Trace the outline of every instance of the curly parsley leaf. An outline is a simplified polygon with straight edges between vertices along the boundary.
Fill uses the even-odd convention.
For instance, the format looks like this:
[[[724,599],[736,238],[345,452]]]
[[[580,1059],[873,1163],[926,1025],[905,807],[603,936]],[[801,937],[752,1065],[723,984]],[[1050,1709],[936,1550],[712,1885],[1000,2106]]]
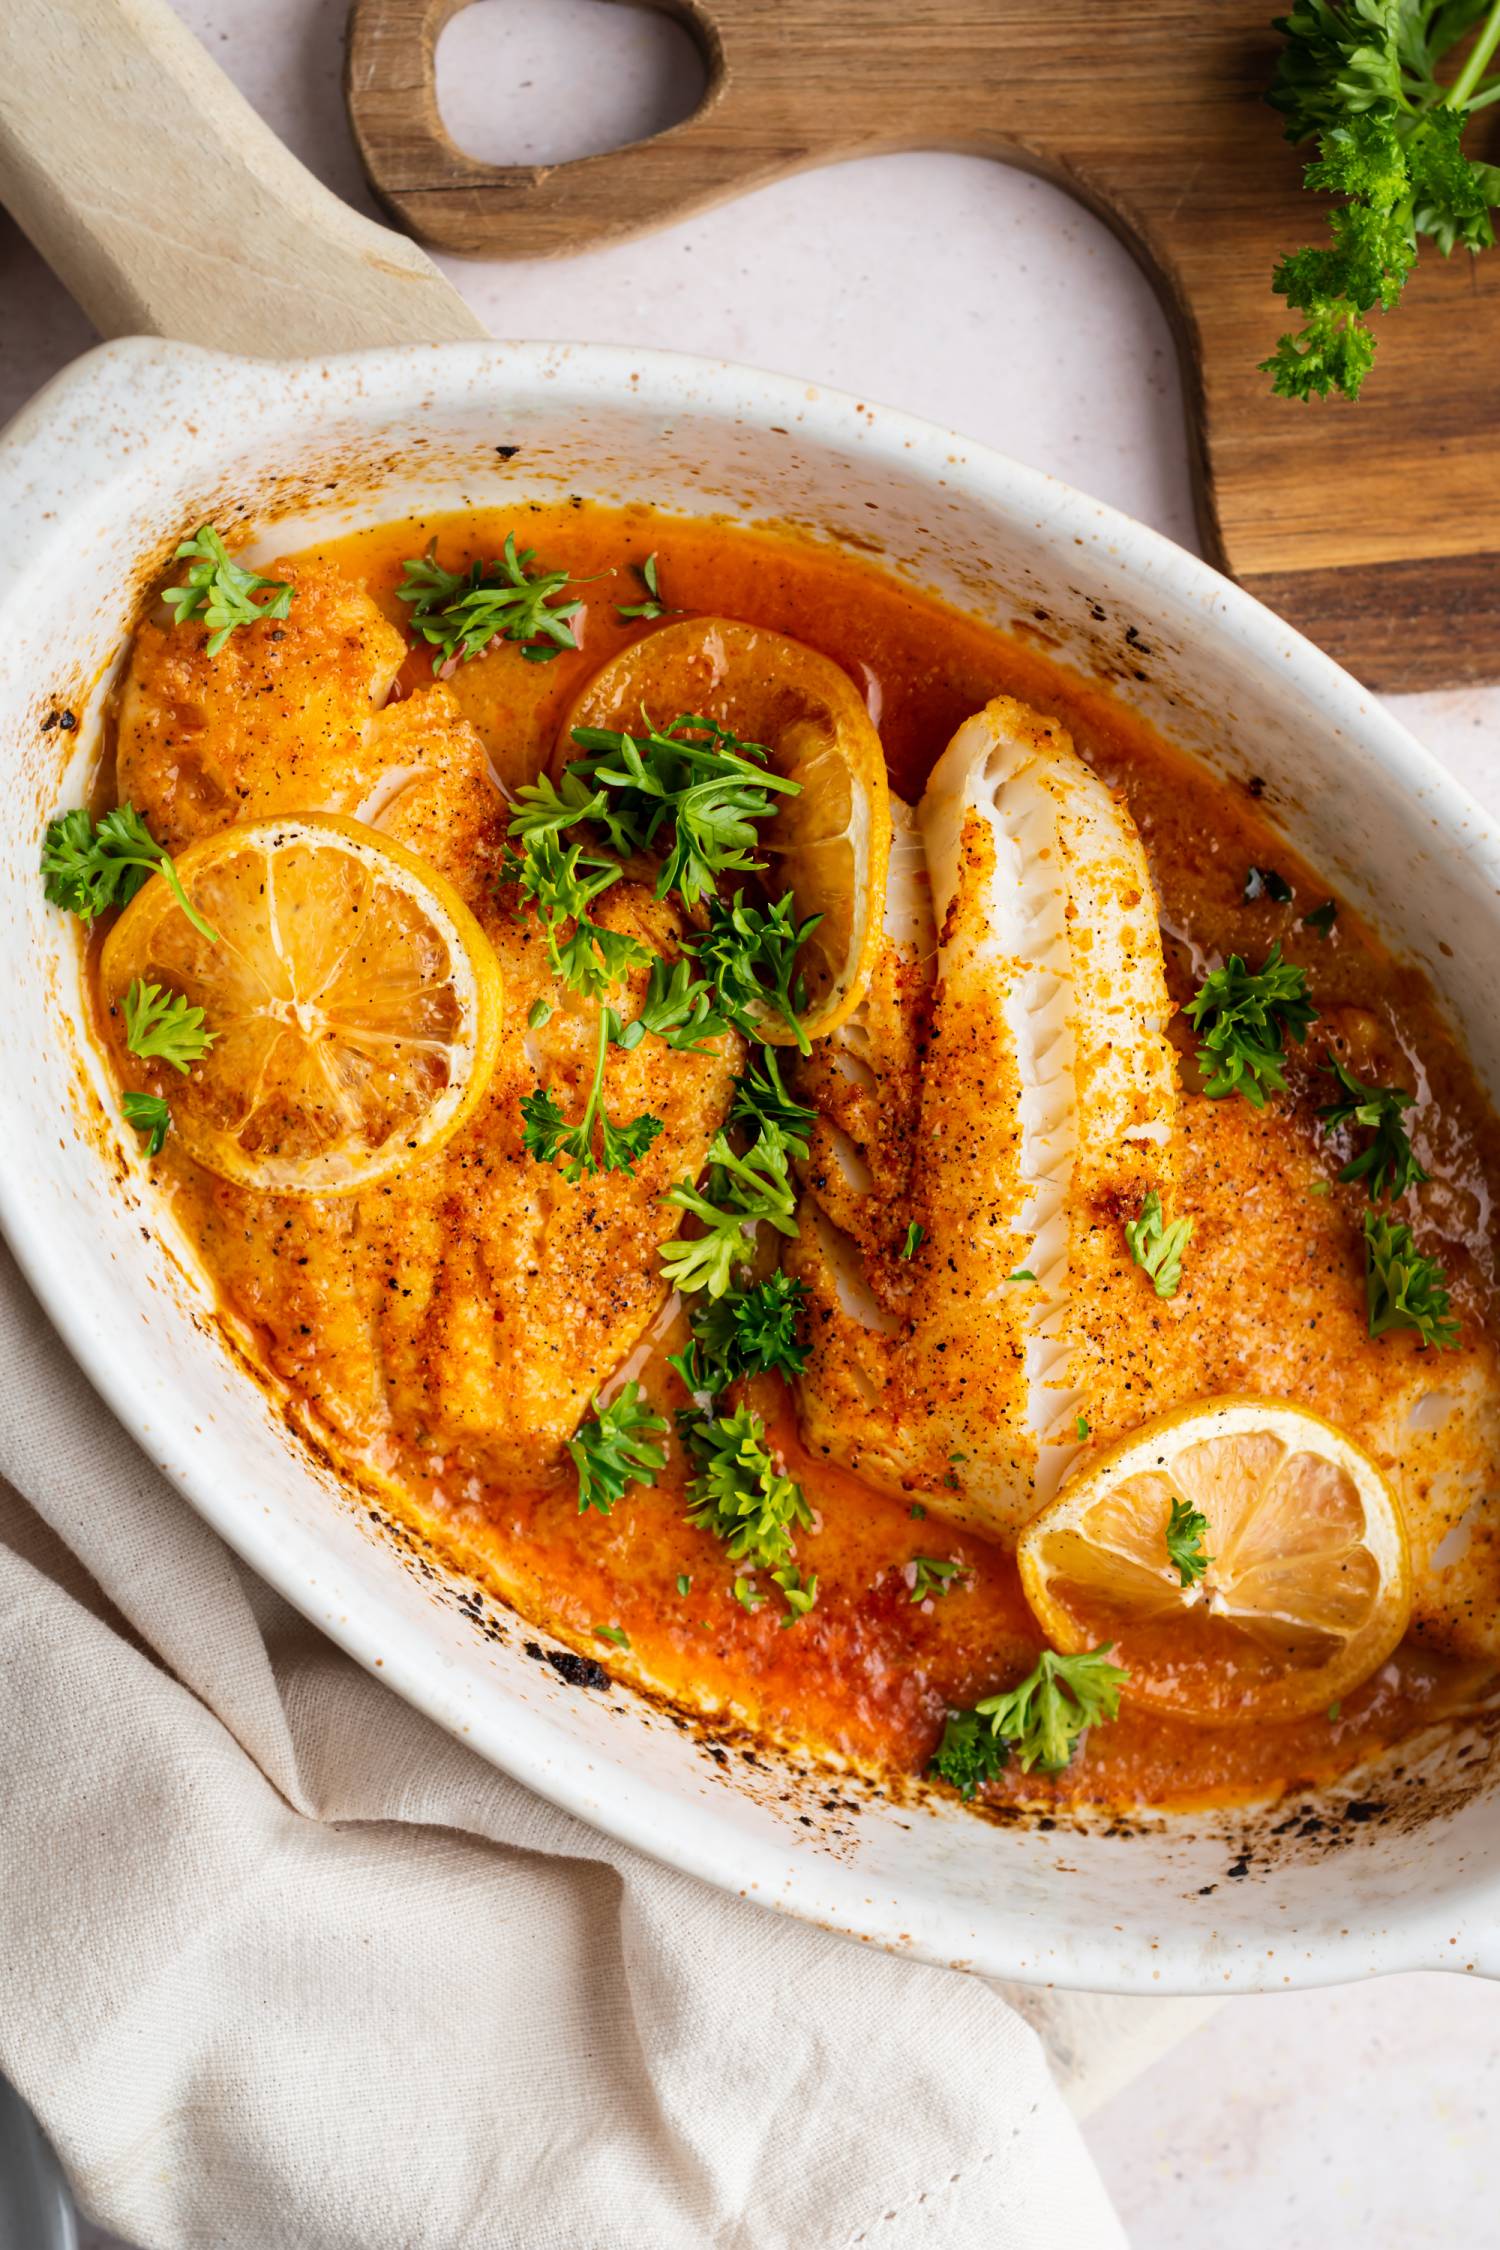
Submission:
[[[723,1036],[730,1028],[728,1018],[717,1003],[712,985],[698,974],[691,956],[683,955],[670,964],[660,955],[653,961],[645,1000],[637,1017],[626,1028],[625,1044],[630,1047],[647,1034],[655,1035],[675,1050],[699,1053],[707,1051],[701,1042]]]
[[[188,921],[208,942],[217,943],[217,933],[189,902],[173,859],[151,834],[142,816],[128,803],[103,814],[96,823],[86,809],[76,808],[53,818],[46,831],[40,860],[47,900],[89,922],[107,908],[127,905],[155,872],[161,872]]]
[[[122,1097],[122,1109],[126,1121],[146,1137],[145,1155],[153,1158],[160,1154],[165,1144],[171,1122],[169,1105],[163,1098],[147,1093],[127,1090]]]
[[[1181,1585],[1185,1587],[1201,1580],[1212,1558],[1204,1552],[1202,1543],[1208,1529],[1207,1517],[1183,1499],[1173,1499],[1165,1534],[1165,1544],[1169,1564],[1177,1570]]]
[[[1262,365],[1278,395],[1304,399],[1336,392],[1356,399],[1373,362],[1376,340],[1367,315],[1397,303],[1425,236],[1446,256],[1460,246],[1477,253],[1495,242],[1492,208],[1500,202],[1500,168],[1465,157],[1460,142],[1472,112],[1500,98],[1500,78],[1484,76],[1500,41],[1500,0],[1300,0],[1276,25],[1285,39],[1268,100],[1284,115],[1288,140],[1317,142],[1317,155],[1303,173],[1308,189],[1343,198],[1329,213],[1329,245],[1296,252],[1280,261],[1271,285],[1303,319]],[[1445,85],[1436,78],[1439,62],[1478,25],[1478,35],[1457,75]]]
[[[805,1284],[779,1270],[764,1279],[716,1298],[702,1297],[689,1308],[690,1343],[685,1351],[668,1359],[692,1394],[716,1396],[733,1381],[747,1375],[777,1373],[792,1377],[802,1372],[809,1348],[799,1335],[806,1302]]]
[[[1318,1013],[1307,998],[1305,970],[1282,959],[1280,944],[1273,945],[1260,971],[1247,970],[1241,956],[1231,955],[1226,964],[1208,974],[1184,1011],[1203,1042],[1197,1057],[1207,1095],[1216,1098],[1239,1092],[1256,1107],[1264,1107],[1267,1089],[1280,1092],[1286,1086],[1283,1064],[1287,1036],[1301,1042]]]
[[[808,1006],[805,985],[797,970],[798,950],[823,918],[817,913],[797,923],[791,892],[767,908],[747,902],[739,890],[730,902],[714,897],[708,903],[708,928],[696,945],[697,956],[714,982],[722,1006],[737,1028],[754,1037],[767,1014],[784,1021],[795,1034],[800,1051],[807,1053],[811,1045],[800,1021]]]
[[[1095,1649],[1070,1656],[1044,1649],[1034,1670],[1014,1688],[975,1704],[977,1715],[990,1721],[993,1732],[1011,1747],[1026,1772],[1037,1766],[1051,1773],[1065,1768],[1089,1727],[1117,1717],[1120,1689],[1130,1675],[1109,1660],[1113,1643]]]
[[[691,1406],[677,1412],[679,1435],[694,1466],[687,1492],[690,1523],[720,1539],[731,1562],[776,1573],[794,1564],[793,1539],[799,1530],[811,1529],[812,1514],[801,1488],[786,1472],[767,1444],[764,1420],[743,1404],[727,1415]],[[815,1599],[815,1580],[805,1590]]]
[[[1331,1134],[1346,1126],[1359,1126],[1372,1134],[1368,1144],[1340,1170],[1339,1179],[1347,1184],[1364,1179],[1370,1201],[1395,1200],[1430,1177],[1418,1160],[1401,1120],[1403,1111],[1414,1103],[1415,1096],[1404,1088],[1363,1086],[1331,1052],[1327,1066],[1342,1088],[1342,1099],[1320,1108],[1318,1114],[1324,1133]]]
[[[966,1802],[972,1799],[979,1787],[995,1779],[1008,1760],[1009,1746],[975,1709],[948,1711],[941,1739],[930,1761],[929,1772],[951,1785]]]
[[[476,560],[463,572],[450,572],[437,562],[435,537],[421,557],[406,559],[397,597],[409,605],[411,631],[433,647],[433,672],[443,673],[478,658],[503,639],[519,644],[525,660],[542,663],[579,646],[570,620],[583,608],[580,600],[559,601],[569,582],[569,572],[530,568],[537,560],[533,549],[517,551],[514,533],[507,535],[501,556],[487,563]]]
[[[191,1004],[185,996],[136,977],[125,992],[123,1004],[127,1049],[141,1060],[158,1060],[185,1075],[193,1063],[205,1056],[218,1035],[206,1028],[203,1008]]]
[[[1415,1249],[1410,1228],[1393,1222],[1384,1211],[1372,1208],[1365,1214],[1366,1292],[1368,1332],[1373,1339],[1398,1328],[1416,1331],[1422,1347],[1457,1348],[1460,1323],[1451,1316],[1446,1277],[1438,1262]]]
[[[1159,1192],[1153,1188],[1147,1195],[1137,1219],[1124,1223],[1123,1232],[1132,1257],[1151,1279],[1158,1298],[1169,1299],[1176,1294],[1181,1282],[1182,1256],[1193,1232],[1194,1222],[1190,1216],[1165,1224]]]
[[[175,550],[174,560],[191,559],[191,566],[180,584],[164,589],[162,601],[174,613],[173,624],[197,620],[211,629],[205,652],[212,658],[217,655],[236,628],[266,620],[282,620],[289,614],[294,590],[290,583],[272,580],[234,562],[220,534],[206,522]],[[269,601],[254,598],[269,594]]]
[[[817,1113],[810,1107],[798,1102],[784,1085],[775,1051],[761,1046],[752,1056],[748,1069],[737,1079],[730,1112],[731,1122],[753,1126],[759,1134],[773,1133],[789,1154],[798,1161],[807,1161],[810,1143],[809,1136]]]
[[[654,1412],[635,1381],[628,1381],[606,1407],[593,1400],[593,1415],[581,1425],[567,1447],[577,1475],[578,1510],[581,1515],[592,1508],[607,1516],[633,1484],[651,1485],[665,1465],[665,1451],[654,1440],[665,1433],[669,1424]]]

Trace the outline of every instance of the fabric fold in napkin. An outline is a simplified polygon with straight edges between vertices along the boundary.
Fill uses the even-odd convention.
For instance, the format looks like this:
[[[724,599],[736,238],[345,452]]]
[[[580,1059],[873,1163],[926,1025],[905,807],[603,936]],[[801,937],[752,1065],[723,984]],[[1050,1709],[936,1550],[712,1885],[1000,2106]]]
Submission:
[[[367,1676],[247,1571],[146,1460],[100,1403],[0,1251],[0,1861],[0,2064],[38,2111],[89,2213],[146,2250],[800,2250],[1123,2250],[1121,2233],[1032,2024],[1076,2003],[1027,1995],[1027,2020],[985,1981],[879,1954],[727,1897],[602,1838],[501,1775]],[[1117,2051],[1137,2038],[1131,2003],[1095,2003],[1094,2037]]]

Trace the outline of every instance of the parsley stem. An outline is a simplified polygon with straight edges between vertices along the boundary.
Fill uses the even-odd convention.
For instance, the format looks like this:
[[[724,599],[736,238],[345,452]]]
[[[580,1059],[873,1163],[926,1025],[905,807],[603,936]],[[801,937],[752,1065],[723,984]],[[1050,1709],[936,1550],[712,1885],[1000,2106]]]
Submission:
[[[1500,0],[1493,0],[1490,11],[1462,69],[1447,91],[1444,106],[1454,110],[1467,108],[1500,42]]]

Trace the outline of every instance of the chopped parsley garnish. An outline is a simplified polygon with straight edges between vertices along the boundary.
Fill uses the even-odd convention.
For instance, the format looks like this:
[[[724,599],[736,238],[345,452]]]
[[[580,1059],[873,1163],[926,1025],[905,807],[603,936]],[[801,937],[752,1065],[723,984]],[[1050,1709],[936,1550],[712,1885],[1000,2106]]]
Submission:
[[[702,1041],[723,1036],[729,1027],[728,1017],[716,1003],[712,984],[697,974],[692,958],[683,955],[670,964],[660,955],[652,963],[646,996],[639,1014],[626,1028],[624,1044],[632,1046],[647,1033],[661,1038],[669,1046],[680,1051],[705,1052]]]
[[[565,986],[587,997],[601,997],[634,968],[652,957],[638,938],[594,924],[588,911],[594,900],[621,878],[616,862],[584,852],[581,844],[563,845],[555,831],[539,830],[526,839],[523,854],[509,854],[501,867],[500,880],[516,882],[522,896],[534,906],[545,934],[549,964]],[[564,937],[564,926],[571,922],[572,930]]]
[[[544,998],[538,998],[529,1009],[527,1019],[528,1027],[533,1030],[539,1030],[549,1022],[554,1011],[551,1002]]]
[[[1276,869],[1252,866],[1247,869],[1242,897],[1247,904],[1266,897],[1279,904],[1290,903],[1294,895],[1292,887]]]
[[[654,1412],[634,1380],[626,1382],[613,1400],[603,1408],[596,1397],[592,1416],[581,1425],[566,1447],[576,1470],[579,1514],[595,1509],[606,1517],[633,1484],[651,1485],[665,1465],[665,1452],[654,1440],[667,1431],[667,1420]]]
[[[810,1043],[800,1021],[808,1006],[805,985],[795,966],[799,949],[823,918],[817,913],[797,923],[791,892],[767,908],[747,903],[739,890],[730,903],[715,897],[708,900],[708,927],[694,949],[715,985],[721,1007],[738,1029],[754,1037],[766,1013],[783,1020],[794,1033],[802,1053],[808,1052]]]
[[[1339,913],[1336,900],[1329,899],[1321,906],[1302,916],[1302,926],[1313,931],[1325,941],[1330,935]]]
[[[191,1004],[185,996],[136,977],[124,995],[123,1010],[128,1050],[142,1060],[159,1060],[183,1074],[206,1054],[218,1035],[206,1028],[203,1008]]]
[[[967,1573],[965,1565],[960,1562],[918,1555],[912,1559],[913,1579],[909,1599],[914,1605],[930,1598],[947,1596]]]
[[[1046,1648],[1031,1673],[1012,1689],[978,1702],[971,1712],[951,1714],[932,1767],[968,1797],[979,1783],[992,1779],[1012,1751],[1026,1772],[1037,1766],[1048,1773],[1065,1769],[1089,1727],[1117,1717],[1120,1689],[1130,1675],[1110,1660],[1111,1642],[1071,1657]],[[991,1747],[981,1748],[983,1723],[987,1722]]]
[[[406,559],[398,598],[409,605],[411,631],[433,647],[433,672],[475,660],[501,639],[520,644],[523,658],[540,663],[579,646],[570,620],[581,610],[581,600],[559,601],[570,580],[567,571],[531,570],[536,554],[530,549],[517,552],[514,533],[507,535],[501,556],[487,563],[476,560],[465,571],[450,572],[437,562],[435,537],[421,557]]]
[[[1013,1284],[1037,1284],[1037,1275],[1029,1269],[1023,1269],[1014,1270],[1008,1277],[1008,1281]]]
[[[540,1086],[521,1100],[523,1146],[537,1160],[554,1164],[563,1161],[564,1178],[575,1185],[586,1175],[621,1170],[633,1176],[634,1168],[664,1128],[661,1120],[645,1113],[625,1125],[616,1125],[610,1119],[602,1101],[605,1054],[613,1033],[618,1030],[618,1017],[607,1007],[600,1009],[593,1077],[583,1114],[576,1125],[569,1125],[550,1089]]]
[[[686,1294],[702,1291],[720,1298],[732,1287],[736,1266],[747,1258],[750,1246],[746,1228],[764,1222],[784,1235],[794,1236],[796,1197],[789,1176],[786,1143],[777,1127],[767,1124],[752,1147],[743,1155],[736,1152],[724,1130],[716,1134],[708,1149],[708,1167],[702,1189],[683,1179],[668,1190],[664,1200],[699,1223],[704,1231],[695,1237],[675,1236],[662,1247],[662,1266],[673,1286]]]
[[[771,1572],[772,1581],[782,1592],[787,1612],[782,1619],[782,1630],[797,1624],[815,1606],[818,1590],[818,1580],[816,1572],[804,1578],[797,1565],[786,1565]]]
[[[1009,1758],[1008,1745],[975,1709],[947,1712],[943,1733],[930,1762],[930,1772],[953,1787],[966,1802],[972,1799],[979,1787],[995,1779]]]
[[[684,713],[663,729],[648,728],[639,736],[597,728],[575,728],[572,740],[585,754],[572,764],[583,784],[605,795],[605,805],[594,817],[606,827],[613,850],[651,852],[661,840],[667,847],[656,885],[658,897],[676,890],[690,909],[714,895],[720,876],[740,871],[759,871],[766,863],[752,854],[758,841],[756,823],[771,817],[777,795],[798,793],[800,785],[766,770],[767,750],[702,717]]]
[[[145,1155],[155,1157],[162,1152],[170,1127],[170,1109],[165,1099],[152,1094],[127,1090],[122,1097],[122,1109],[126,1121],[146,1137]]]
[[[1307,998],[1305,970],[1282,959],[1279,943],[1273,946],[1260,971],[1248,971],[1240,956],[1233,954],[1225,965],[1209,973],[1184,1011],[1203,1042],[1197,1057],[1207,1095],[1216,1098],[1239,1092],[1257,1108],[1264,1106],[1266,1090],[1281,1091],[1286,1086],[1283,1065],[1286,1037],[1302,1041],[1318,1013]]]
[[[221,536],[206,522],[175,550],[174,560],[191,559],[192,565],[181,584],[166,588],[161,599],[174,613],[173,624],[199,620],[210,629],[205,651],[210,658],[217,655],[236,628],[266,620],[282,620],[289,614],[294,589],[289,583],[271,580],[233,561]],[[269,594],[269,601],[253,598]]]
[[[908,1511],[910,1519],[919,1520],[927,1520],[927,1511],[924,1505],[918,1502],[913,1502]]]
[[[1496,239],[1490,207],[1500,202],[1500,168],[1465,157],[1460,142],[1472,113],[1500,99],[1500,76],[1488,73],[1500,40],[1500,0],[1297,0],[1276,23],[1285,41],[1267,99],[1284,117],[1289,142],[1317,141],[1318,155],[1303,173],[1306,188],[1342,198],[1329,214],[1329,242],[1282,258],[1271,286],[1303,320],[1261,365],[1277,395],[1304,400],[1338,391],[1351,400],[1359,395],[1377,346],[1368,315],[1395,306],[1417,261],[1419,240],[1427,236],[1446,257],[1458,246],[1477,254]],[[1478,32],[1452,80],[1439,79],[1439,65],[1461,41]]]
[[[1165,1544],[1169,1564],[1177,1570],[1181,1585],[1185,1587],[1201,1580],[1212,1558],[1203,1551],[1202,1543],[1208,1529],[1207,1517],[1182,1499],[1173,1499],[1165,1534]]]
[[[775,1050],[761,1046],[751,1057],[747,1070],[737,1080],[730,1112],[731,1122],[754,1127],[759,1135],[771,1131],[794,1160],[805,1161],[809,1152],[809,1137],[816,1115],[813,1109],[798,1102],[783,1084]]]
[[[732,1589],[733,1597],[745,1610],[748,1614],[753,1615],[764,1604],[765,1596],[751,1578],[741,1575],[734,1579]]]
[[[690,1574],[678,1574],[676,1581],[676,1589],[679,1596],[684,1598],[691,1592],[692,1580]]]
[[[1090,1423],[1084,1414],[1078,1413],[1075,1424],[1075,1432],[1078,1442],[1084,1442],[1090,1435]]]
[[[898,1254],[903,1260],[909,1260],[913,1258],[925,1235],[925,1229],[920,1223],[913,1221],[908,1223],[904,1239]]]
[[[1348,1184],[1363,1179],[1370,1201],[1395,1200],[1430,1177],[1417,1159],[1401,1120],[1402,1112],[1413,1104],[1415,1096],[1403,1088],[1363,1086],[1331,1052],[1327,1064],[1341,1087],[1343,1098],[1318,1110],[1324,1132],[1330,1134],[1349,1124],[1365,1128],[1372,1136],[1367,1145],[1339,1173],[1340,1180]]]
[[[142,816],[128,803],[103,814],[96,823],[86,809],[76,808],[53,818],[46,831],[40,861],[47,901],[75,914],[88,923],[107,908],[127,905],[154,873],[161,872],[189,923],[209,942],[217,942],[217,933],[189,902],[172,858],[150,833]]]
[[[1365,1216],[1367,1330],[1373,1339],[1395,1328],[1416,1331],[1422,1347],[1457,1348],[1459,1322],[1451,1316],[1446,1277],[1439,1262],[1415,1250],[1410,1227],[1393,1222],[1384,1211],[1371,1208]]]
[[[1134,1261],[1151,1279],[1158,1298],[1169,1299],[1176,1294],[1181,1282],[1182,1255],[1193,1233],[1194,1222],[1191,1217],[1179,1218],[1169,1225],[1164,1223],[1160,1194],[1153,1188],[1147,1195],[1137,1219],[1124,1224],[1124,1235]]]
[[[642,565],[631,565],[645,587],[646,599],[632,605],[615,604],[616,614],[621,621],[654,620],[666,614],[667,606],[661,599],[658,578],[657,555],[653,552]]]
[[[735,1379],[747,1375],[778,1372],[790,1377],[802,1373],[809,1348],[799,1334],[806,1296],[805,1284],[779,1270],[753,1285],[732,1289],[720,1297],[701,1297],[689,1307],[690,1343],[686,1350],[669,1358],[691,1393],[715,1396]]]
[[[744,1404],[724,1415],[693,1407],[677,1411],[678,1432],[695,1468],[687,1489],[689,1523],[721,1539],[730,1562],[776,1573],[794,1563],[793,1535],[811,1526],[811,1511],[801,1488],[780,1466],[768,1447],[763,1419]]]
[[[592,1631],[595,1638],[603,1642],[607,1642],[624,1649],[629,1649],[631,1645],[628,1635],[624,1629],[616,1625],[605,1626],[593,1625]]]

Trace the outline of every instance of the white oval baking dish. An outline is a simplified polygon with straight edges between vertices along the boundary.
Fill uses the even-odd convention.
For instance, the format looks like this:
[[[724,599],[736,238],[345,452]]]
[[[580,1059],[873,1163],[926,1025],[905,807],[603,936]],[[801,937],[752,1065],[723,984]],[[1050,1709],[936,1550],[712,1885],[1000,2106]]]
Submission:
[[[878,550],[892,567],[999,623],[1044,618],[1065,662],[1113,674],[1130,700],[1225,776],[1264,781],[1267,809],[1443,991],[1483,1078],[1500,1090],[1494,963],[1500,948],[1500,845],[1481,812],[1357,684],[1243,593],[1153,533],[1006,459],[909,418],[734,367],[597,347],[454,344],[279,366],[134,340],[102,348],[57,380],[14,424],[0,449],[0,716],[10,773],[0,825],[8,897],[0,962],[10,1000],[0,1098],[0,1222],[48,1312],[124,1425],[243,1558],[361,1662],[496,1763],[590,1823],[722,1886],[867,1940],[1001,1976],[1142,1993],[1253,1990],[1419,1966],[1500,1973],[1500,1806],[1487,1736],[1413,1749],[1319,1801],[1248,1815],[1143,1820],[1090,1830],[979,1821],[948,1800],[907,1802],[705,1742],[637,1697],[568,1687],[517,1620],[477,1624],[455,1585],[413,1564],[287,1435],[274,1410],[216,1342],[196,1284],[150,1227],[152,1193],[135,1152],[115,1150],[89,1045],[59,1030],[79,1015],[76,932],[44,903],[36,865],[42,827],[97,748],[98,712],[140,589],[187,524],[243,520],[274,550],[320,529],[426,508],[578,493],[792,522]],[[82,723],[71,735],[45,721],[66,706]]]

